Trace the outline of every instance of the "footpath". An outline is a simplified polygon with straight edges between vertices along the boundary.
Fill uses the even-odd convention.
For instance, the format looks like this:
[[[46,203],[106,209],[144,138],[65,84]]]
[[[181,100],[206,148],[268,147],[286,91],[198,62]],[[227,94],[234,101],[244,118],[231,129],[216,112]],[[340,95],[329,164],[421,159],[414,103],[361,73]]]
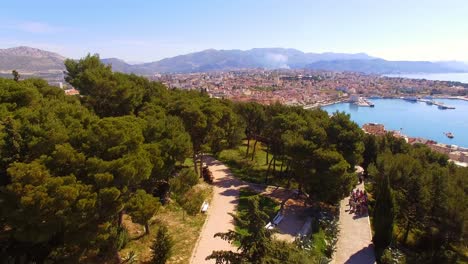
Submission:
[[[349,198],[348,196],[340,202],[340,207],[339,226],[340,230],[336,250],[332,262],[334,264],[372,264],[376,263],[372,241],[370,222],[368,215],[359,216],[353,213],[350,213],[348,204]],[[355,188],[359,190],[364,190],[364,184],[362,183]]]
[[[223,233],[234,229],[233,217],[229,214],[236,212],[236,207],[239,201],[239,190],[245,187],[249,187],[260,194],[265,195],[280,202],[284,201],[284,216],[283,220],[278,226],[278,238],[287,241],[293,241],[295,236],[300,230],[305,221],[303,202],[299,199],[290,199],[295,192],[284,188],[247,183],[234,177],[227,166],[212,157],[206,156],[204,160],[213,174],[214,179],[213,184],[213,196],[207,212],[207,217],[191,256],[190,263],[196,264],[207,263],[215,263],[215,260],[204,260],[215,250],[226,250],[237,251],[236,247],[218,237],[214,237],[215,234],[221,232]]]

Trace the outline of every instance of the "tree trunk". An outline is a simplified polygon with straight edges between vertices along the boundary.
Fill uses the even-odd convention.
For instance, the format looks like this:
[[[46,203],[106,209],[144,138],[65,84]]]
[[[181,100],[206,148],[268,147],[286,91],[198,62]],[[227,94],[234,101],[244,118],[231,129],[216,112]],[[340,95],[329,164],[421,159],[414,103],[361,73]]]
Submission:
[[[289,160],[286,168],[285,171],[285,176],[288,180],[287,182],[287,186],[288,190],[290,188],[291,180],[292,176],[291,178],[292,171],[291,166],[292,161],[290,159],[290,162]]]
[[[247,146],[246,153],[245,157],[248,157],[249,153],[250,145],[250,137],[248,137],[247,140]]]
[[[282,178],[283,174],[283,168],[284,160],[283,160],[280,167],[280,175]]]
[[[203,176],[203,152],[200,152],[199,157],[200,155],[200,168],[199,172],[200,170],[200,175]]]
[[[146,222],[145,225],[145,234],[148,235],[150,234],[150,231],[148,222]]]
[[[124,212],[122,209],[120,212],[119,210],[118,217],[118,227],[121,227],[123,222],[123,216]]]
[[[288,160],[287,165],[285,169],[285,174],[288,174],[290,168],[291,160]]]
[[[269,146],[267,143],[266,157],[266,161],[265,165],[267,165],[269,162]]]
[[[276,157],[271,158],[273,159],[273,177],[276,177]]]
[[[268,176],[270,169],[270,168],[272,164],[273,159],[271,160],[269,161],[271,162],[269,162],[267,170],[265,176],[265,184],[267,184],[268,180]]]
[[[253,161],[255,157],[257,143],[258,141],[255,137],[255,143],[254,143],[252,152],[252,156],[251,160]]]
[[[194,150],[193,156],[192,159],[193,157],[193,162],[194,170],[197,175],[199,175],[199,177],[202,177],[201,173],[199,174],[197,169],[196,158],[196,154]]]
[[[408,219],[406,226],[404,235],[403,240],[403,241],[406,246],[408,236],[409,234],[410,226],[410,222]]]

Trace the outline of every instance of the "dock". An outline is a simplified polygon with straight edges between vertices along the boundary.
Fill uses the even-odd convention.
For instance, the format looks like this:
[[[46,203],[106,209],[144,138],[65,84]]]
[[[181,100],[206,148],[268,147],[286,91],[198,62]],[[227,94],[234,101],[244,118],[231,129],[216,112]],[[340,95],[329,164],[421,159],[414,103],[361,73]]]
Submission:
[[[351,98],[349,102],[361,107],[374,107],[374,104],[366,98],[360,97],[356,98]]]
[[[443,110],[450,109],[456,109],[455,107],[446,105],[444,103],[435,101],[434,100],[422,99],[418,99],[418,101],[427,103],[429,105],[434,105],[438,107],[438,108]]]

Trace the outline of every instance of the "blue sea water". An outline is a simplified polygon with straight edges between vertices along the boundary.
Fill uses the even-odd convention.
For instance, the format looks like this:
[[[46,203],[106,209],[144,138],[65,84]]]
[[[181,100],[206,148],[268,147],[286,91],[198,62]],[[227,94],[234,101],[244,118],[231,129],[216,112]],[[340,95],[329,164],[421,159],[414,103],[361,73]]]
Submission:
[[[464,147],[468,147],[468,101],[449,99],[436,99],[435,101],[444,103],[445,105],[457,107],[452,110],[442,110],[434,105],[428,105],[423,102],[411,102],[400,99],[370,99],[375,104],[375,108],[365,107],[361,107],[348,103],[341,103],[322,107],[322,109],[330,113],[338,111],[343,111],[350,114],[352,120],[361,126],[366,123],[380,123],[385,125],[386,129],[391,130],[400,130],[404,134],[411,137],[420,137],[437,141],[443,143],[456,145]],[[451,132],[455,135],[453,139],[447,138],[444,132]]]

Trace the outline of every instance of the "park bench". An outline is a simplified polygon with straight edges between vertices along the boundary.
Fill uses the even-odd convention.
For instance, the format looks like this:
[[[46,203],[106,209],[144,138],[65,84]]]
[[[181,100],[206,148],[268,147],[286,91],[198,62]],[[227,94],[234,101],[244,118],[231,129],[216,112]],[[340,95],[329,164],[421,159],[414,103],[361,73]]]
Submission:
[[[201,207],[201,212],[204,213],[208,210],[209,204],[207,201],[204,201]]]
[[[274,228],[283,220],[284,216],[285,215],[282,215],[279,211],[275,217],[274,217],[272,221],[268,223],[265,227],[267,229],[272,229]]]

